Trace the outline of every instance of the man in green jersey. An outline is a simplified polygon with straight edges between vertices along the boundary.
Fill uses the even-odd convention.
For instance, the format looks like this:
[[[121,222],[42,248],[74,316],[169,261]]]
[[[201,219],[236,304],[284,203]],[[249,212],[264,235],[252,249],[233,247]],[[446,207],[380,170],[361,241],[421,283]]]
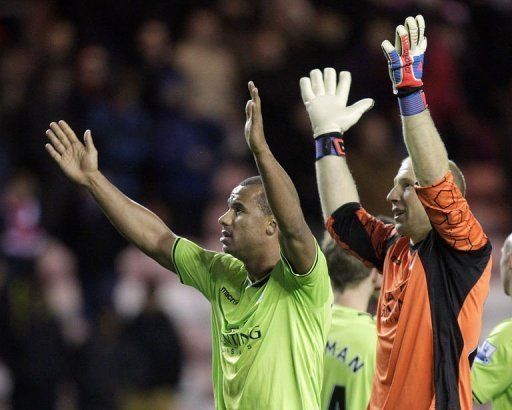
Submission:
[[[97,152],[89,130],[84,133],[84,145],[65,122],[51,123],[46,135],[50,141],[45,148],[68,177],[88,190],[115,227],[140,249],[165,267],[176,272],[183,283],[195,287],[210,301],[212,309],[213,378],[216,409],[316,409],[320,407],[321,384],[323,372],[323,352],[330,323],[332,296],[325,258],[304,219],[295,186],[271,153],[264,137],[260,103],[257,89],[249,82],[251,98],[246,107],[245,136],[261,175],[241,182],[230,194],[227,212],[219,218],[224,253],[208,252],[187,239],[177,237],[155,214],[123,195],[98,170]]]
[[[493,410],[512,410],[512,317],[503,321],[494,328],[488,337],[479,348],[472,367],[471,380],[474,401],[479,404],[491,402]],[[500,267],[502,281],[505,293],[512,297],[512,233],[505,241],[502,251]]]
[[[325,353],[324,373],[322,391],[322,409],[335,410],[333,409],[361,410],[366,409],[370,397],[375,365],[377,335],[375,319],[367,312],[368,305],[372,296],[378,295],[382,281],[381,276],[376,269],[368,268],[360,261],[339,246],[330,236],[326,235],[321,245],[327,260],[334,296],[334,304],[331,328],[327,338]]]

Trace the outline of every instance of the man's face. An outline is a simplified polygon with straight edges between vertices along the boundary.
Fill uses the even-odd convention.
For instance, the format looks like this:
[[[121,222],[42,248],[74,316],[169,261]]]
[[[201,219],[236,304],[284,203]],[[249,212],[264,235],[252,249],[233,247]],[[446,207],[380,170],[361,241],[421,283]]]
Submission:
[[[219,222],[222,228],[220,240],[223,246],[223,251],[236,257],[239,259],[244,260],[260,248],[272,235],[271,228],[273,217],[263,213],[258,203],[258,199],[263,189],[261,185],[250,185],[248,186],[238,186],[234,188],[228,200],[228,210],[219,218]]]
[[[500,264],[500,271],[503,287],[505,292],[508,296],[512,296],[512,252],[508,251],[507,253],[507,247],[505,244],[502,250],[502,254]],[[512,241],[512,237],[508,237],[506,242]]]
[[[421,241],[428,233],[431,229],[431,225],[425,210],[418,197],[414,186],[416,182],[416,177],[410,159],[406,159],[402,164],[394,181],[394,186],[388,194],[387,199],[392,205],[392,211],[396,226],[397,231],[403,236],[410,237],[415,243]]]

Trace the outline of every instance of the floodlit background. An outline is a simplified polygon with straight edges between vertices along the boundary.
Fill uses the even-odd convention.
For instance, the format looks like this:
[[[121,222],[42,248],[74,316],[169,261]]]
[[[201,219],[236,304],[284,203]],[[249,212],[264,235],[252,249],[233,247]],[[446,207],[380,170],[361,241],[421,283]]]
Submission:
[[[179,234],[192,238],[207,248],[220,250],[218,217],[224,212],[229,192],[240,180],[257,172],[242,135],[247,81],[252,79],[261,91],[266,134],[272,149],[297,186],[308,222],[320,238],[322,227],[314,171],[314,146],[307,116],[300,99],[299,78],[314,68],[332,67],[353,72],[352,101],[373,96],[377,105],[345,136],[348,156],[365,208],[377,214],[390,214],[385,198],[405,151],[401,138],[400,121],[380,43],[394,37],[394,28],[409,15],[424,14],[429,42],[425,65],[425,91],[434,118],[451,155],[467,175],[469,202],[494,244],[493,288],[486,305],[483,335],[512,311],[510,302],[500,288],[498,265],[503,238],[512,230],[510,193],[512,186],[512,3],[508,0],[455,1],[445,0],[374,0],[342,1],[274,0],[166,1],[162,0],[48,1],[0,0],[0,409],[212,409],[209,306],[195,290],[179,285],[177,278],[130,246],[110,225],[86,192],[70,184],[46,154],[44,133],[50,121],[66,119],[80,135],[90,127],[100,154],[100,169],[126,194],[152,209]]]

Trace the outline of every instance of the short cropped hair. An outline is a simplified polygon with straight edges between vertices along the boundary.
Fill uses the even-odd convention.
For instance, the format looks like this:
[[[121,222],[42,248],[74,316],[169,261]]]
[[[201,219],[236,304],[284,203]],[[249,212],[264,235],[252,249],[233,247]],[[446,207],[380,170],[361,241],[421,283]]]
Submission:
[[[239,186],[245,187],[255,185],[261,185],[261,190],[257,197],[257,202],[260,209],[264,215],[272,217],[273,213],[270,206],[265,192],[262,178],[258,175],[259,176],[254,176],[247,178],[239,183]]]
[[[325,233],[321,247],[325,255],[327,262],[329,274],[333,288],[339,292],[343,292],[347,289],[354,288],[364,280],[371,274],[371,269],[364,265],[360,260],[353,256],[346,250],[340,247],[328,233]]]

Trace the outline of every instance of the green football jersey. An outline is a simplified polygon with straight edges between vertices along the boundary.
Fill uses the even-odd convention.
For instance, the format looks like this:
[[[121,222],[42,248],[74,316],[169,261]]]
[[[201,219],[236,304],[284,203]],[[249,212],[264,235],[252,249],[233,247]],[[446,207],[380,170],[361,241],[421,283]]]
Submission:
[[[172,258],[178,274],[183,283],[195,287],[210,301],[212,308],[212,335],[213,379],[216,409],[263,409],[270,410],[319,409],[323,368],[323,352],[330,324],[332,295],[325,257],[317,245],[317,253],[315,263],[307,275],[297,276],[283,256],[266,279],[252,284],[243,263],[230,255],[205,250],[188,240],[179,238],[173,247]]]
[[[371,315],[340,305],[334,305],[333,309],[331,329],[328,335],[325,350],[325,357],[322,393],[322,409],[331,409],[361,410],[366,409],[370,397],[375,367],[377,339],[376,323]]]
[[[508,410],[512,409],[512,318],[502,322],[492,330],[489,336],[479,348],[472,367],[471,376],[471,381],[474,400],[481,404],[491,401],[493,410]]]

